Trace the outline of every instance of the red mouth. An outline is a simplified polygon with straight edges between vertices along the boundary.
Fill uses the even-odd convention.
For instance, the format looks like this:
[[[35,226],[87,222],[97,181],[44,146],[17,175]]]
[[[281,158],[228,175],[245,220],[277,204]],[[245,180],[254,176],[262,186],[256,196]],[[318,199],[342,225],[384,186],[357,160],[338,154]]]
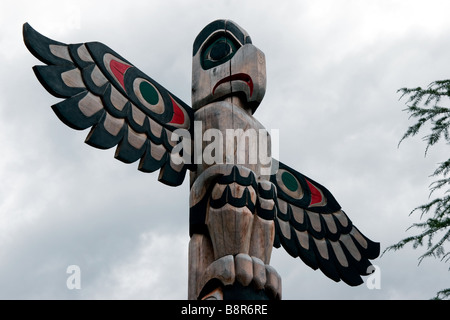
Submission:
[[[250,97],[252,96],[253,92],[253,82],[251,78],[248,74],[243,73],[239,73],[227,77],[219,81],[214,87],[212,93],[214,95],[216,88],[222,84],[227,82],[236,81],[234,80],[244,81],[248,86],[250,90]]]

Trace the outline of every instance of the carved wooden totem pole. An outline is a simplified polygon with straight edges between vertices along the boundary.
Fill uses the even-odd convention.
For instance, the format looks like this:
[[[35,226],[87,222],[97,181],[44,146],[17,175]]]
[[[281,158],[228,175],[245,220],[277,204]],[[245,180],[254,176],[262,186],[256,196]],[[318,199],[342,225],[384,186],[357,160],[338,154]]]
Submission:
[[[25,43],[31,53],[47,65],[33,67],[38,80],[52,95],[66,99],[52,107],[59,118],[70,127],[79,130],[91,128],[85,143],[103,150],[117,146],[114,157],[126,163],[139,162],[138,169],[144,172],[153,172],[159,169],[159,181],[172,186],[181,186],[188,169],[190,177],[189,299],[281,299],[281,277],[270,264],[272,247],[283,246],[290,255],[301,258],[311,268],[320,270],[327,276],[336,281],[342,280],[353,287],[364,282],[360,276],[370,274],[370,260],[379,256],[379,244],[368,239],[352,223],[333,196],[325,187],[278,161],[270,158],[270,137],[253,115],[263,98],[266,85],[265,56],[252,42],[246,31],[230,20],[217,20],[207,25],[196,38],[193,45],[192,108],[164,88],[110,48],[98,42],[69,45],[46,38],[25,24],[23,30]],[[269,156],[268,161],[250,153],[255,149]],[[251,134],[257,132],[257,139],[252,139]]]

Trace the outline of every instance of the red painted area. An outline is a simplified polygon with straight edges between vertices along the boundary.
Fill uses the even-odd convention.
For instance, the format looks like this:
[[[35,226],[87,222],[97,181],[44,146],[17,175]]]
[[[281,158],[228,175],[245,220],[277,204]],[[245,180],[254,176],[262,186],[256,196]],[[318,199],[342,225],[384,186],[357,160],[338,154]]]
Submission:
[[[252,78],[247,74],[243,73],[239,73],[223,78],[225,79],[221,79],[214,87],[212,93],[214,95],[216,88],[222,84],[228,82],[239,80],[239,81],[243,81],[249,86],[250,92],[250,97],[252,96],[253,92],[253,83]]]
[[[172,124],[183,124],[185,120],[184,114],[183,112],[178,105],[173,99],[174,98],[170,97],[172,102],[173,107],[173,111],[174,111],[172,119],[170,122]]]
[[[125,89],[124,81],[124,77],[125,73],[131,66],[122,63],[115,60],[111,60],[110,63],[110,68],[112,72],[123,88]]]
[[[323,198],[321,192],[311,183],[307,180],[305,179],[311,192],[311,201],[310,206],[317,204],[321,202]]]

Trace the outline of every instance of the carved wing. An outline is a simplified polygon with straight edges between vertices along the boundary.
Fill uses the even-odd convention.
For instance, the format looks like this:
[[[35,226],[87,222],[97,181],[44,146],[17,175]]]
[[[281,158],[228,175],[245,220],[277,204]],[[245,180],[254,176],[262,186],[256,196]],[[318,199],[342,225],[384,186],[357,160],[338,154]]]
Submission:
[[[144,172],[152,172],[160,169],[159,180],[166,184],[174,186],[179,185],[183,182],[187,168],[186,164],[174,161],[171,151],[179,143],[177,135],[172,137],[173,131],[180,128],[192,131],[193,112],[191,108],[156,82],[108,47],[98,42],[92,42],[81,44],[66,44],[49,39],[38,33],[27,22],[23,27],[24,42],[32,54],[47,65],[33,67],[34,72],[41,83],[52,95],[66,99],[52,106],[53,110],[62,121],[71,128],[79,130],[91,128],[85,142],[95,148],[106,149],[117,146],[114,157],[128,164],[140,160],[138,169]],[[188,152],[188,147],[182,151]]]
[[[277,248],[283,246],[290,255],[301,258],[306,264],[315,270],[319,268],[327,276],[337,282],[342,280],[353,287],[362,283],[361,275],[371,274],[369,259],[374,259],[379,256],[380,247],[379,243],[373,242],[363,235],[352,223],[333,196],[325,187],[280,162],[278,172],[271,176],[271,181],[277,188],[277,207],[275,219],[276,234],[274,244]]]

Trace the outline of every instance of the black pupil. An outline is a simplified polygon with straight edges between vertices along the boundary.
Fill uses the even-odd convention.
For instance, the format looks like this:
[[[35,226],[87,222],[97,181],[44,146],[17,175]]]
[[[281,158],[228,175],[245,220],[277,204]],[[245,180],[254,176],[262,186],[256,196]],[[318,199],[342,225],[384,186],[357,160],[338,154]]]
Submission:
[[[231,47],[228,43],[224,41],[220,41],[215,44],[214,45],[211,49],[210,54],[210,58],[216,61],[220,60],[220,59],[224,58],[229,55],[231,51]]]

